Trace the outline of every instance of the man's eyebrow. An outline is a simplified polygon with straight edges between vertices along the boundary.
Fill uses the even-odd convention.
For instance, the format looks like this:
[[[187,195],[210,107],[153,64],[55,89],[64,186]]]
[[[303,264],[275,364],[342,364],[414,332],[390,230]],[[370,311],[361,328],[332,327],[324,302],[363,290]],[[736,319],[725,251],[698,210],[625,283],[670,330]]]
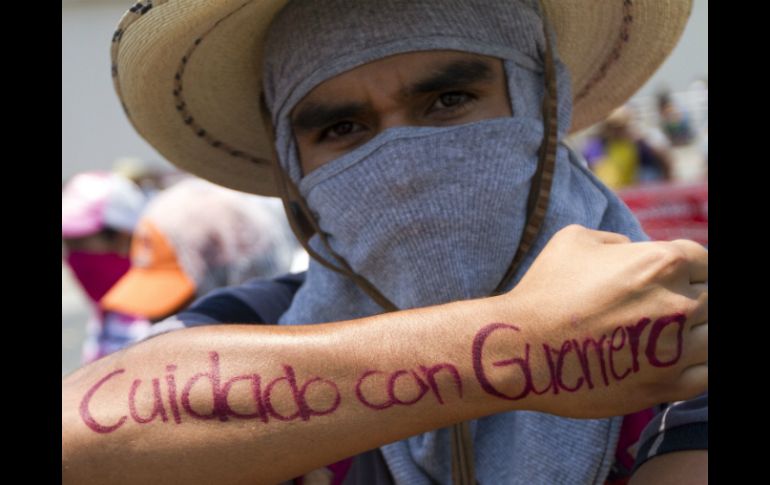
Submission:
[[[402,90],[402,96],[407,97],[450,89],[472,84],[481,81],[488,81],[494,79],[494,72],[489,63],[481,60],[457,60],[439,67],[435,72],[428,77],[411,85]]]
[[[345,119],[357,117],[367,109],[367,105],[360,103],[348,103],[336,105],[329,105],[310,102],[300,108],[296,114],[292,118],[292,126],[295,131],[306,132],[327,127],[337,122]]]

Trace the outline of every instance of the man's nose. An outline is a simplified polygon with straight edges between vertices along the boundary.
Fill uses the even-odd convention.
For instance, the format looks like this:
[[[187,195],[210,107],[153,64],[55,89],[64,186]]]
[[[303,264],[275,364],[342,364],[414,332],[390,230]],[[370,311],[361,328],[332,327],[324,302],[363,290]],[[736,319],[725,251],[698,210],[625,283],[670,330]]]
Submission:
[[[419,121],[415,119],[407,110],[401,109],[391,111],[383,113],[380,118],[379,129],[380,132],[391,128],[410,126],[419,126]]]

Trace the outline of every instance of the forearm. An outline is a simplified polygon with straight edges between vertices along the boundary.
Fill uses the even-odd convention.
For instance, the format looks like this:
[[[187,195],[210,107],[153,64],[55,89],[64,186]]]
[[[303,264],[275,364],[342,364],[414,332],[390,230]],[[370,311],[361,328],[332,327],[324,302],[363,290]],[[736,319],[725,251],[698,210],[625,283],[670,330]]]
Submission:
[[[706,279],[700,264],[684,272],[686,258],[659,242],[634,246],[612,242],[617,236],[570,228],[553,238],[514,290],[502,296],[395,313],[335,324],[291,327],[229,325],[185,330],[159,336],[96,362],[64,378],[62,391],[63,469],[65,483],[274,483],[372,448],[429,430],[503,411],[525,409],[572,417],[591,418],[624,415],[659,403],[688,399],[707,389],[707,294],[688,285]],[[654,281],[671,281],[674,268],[685,288],[672,291]],[[582,249],[583,258],[574,257],[575,248]]]
[[[221,483],[258,482],[273,483],[372,448],[428,430],[512,408],[512,402],[489,395],[478,385],[473,363],[473,338],[489,321],[478,320],[480,314],[490,315],[490,300],[480,300],[327,325],[295,327],[237,326],[205,327],[166,334],[99,361],[65,379],[63,394],[64,481],[72,483],[106,482]],[[503,340],[493,337],[483,349],[485,361],[503,358],[493,347]],[[511,352],[523,353],[523,344],[508,337]],[[501,373],[489,372],[490,384]],[[515,403],[525,406],[526,398]]]

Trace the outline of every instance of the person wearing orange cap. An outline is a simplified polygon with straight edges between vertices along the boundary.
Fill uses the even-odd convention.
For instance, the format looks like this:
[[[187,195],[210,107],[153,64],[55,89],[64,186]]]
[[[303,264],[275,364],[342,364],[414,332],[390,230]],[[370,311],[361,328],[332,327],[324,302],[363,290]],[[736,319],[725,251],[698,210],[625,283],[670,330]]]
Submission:
[[[220,187],[199,179],[189,179],[178,183],[156,196],[148,205],[137,225],[131,247],[131,268],[110,290],[103,298],[102,305],[105,309],[144,316],[152,321],[157,322],[179,311],[197,296],[201,296],[217,288],[240,284],[251,278],[271,278],[289,271],[296,247],[279,206],[268,199],[241,193]]]
[[[253,322],[272,325],[207,325],[161,333],[106,362],[81,369],[65,379],[63,390],[63,467],[65,483],[277,483],[299,477],[312,483],[441,484],[597,484],[629,478],[615,474],[625,417],[665,402],[692,399],[708,389],[707,251],[692,241],[649,242],[629,209],[560,142],[568,132],[601,119],[642,85],[673,48],[687,21],[690,1],[618,2],[499,0],[349,0],[177,1],[139,3],[123,18],[113,39],[113,77],[127,115],[139,132],[170,161],[214,182],[247,192],[281,196],[294,233],[313,258],[303,280],[277,312]],[[672,450],[666,427],[651,423],[653,450],[637,459],[650,484],[662,476],[679,484],[703,471],[703,444],[690,441],[671,462],[657,453]],[[280,292],[251,290],[251,298],[275,302]],[[216,323],[242,323],[229,306]],[[665,424],[679,414],[675,405],[659,415]]]

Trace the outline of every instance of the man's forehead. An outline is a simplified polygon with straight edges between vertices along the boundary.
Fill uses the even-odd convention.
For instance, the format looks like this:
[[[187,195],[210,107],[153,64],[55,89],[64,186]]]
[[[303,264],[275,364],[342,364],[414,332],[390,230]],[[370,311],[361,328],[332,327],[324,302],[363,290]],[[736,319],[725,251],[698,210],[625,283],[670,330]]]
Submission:
[[[338,104],[342,100],[354,101],[355,97],[351,88],[362,80],[397,79],[399,85],[398,94],[402,97],[407,97],[487,80],[495,77],[495,64],[502,61],[493,57],[458,51],[439,50],[414,52],[394,55],[373,61],[346,71],[318,84],[294,107],[292,119],[307,107],[332,104]]]
[[[266,104],[276,124],[280,118],[291,116],[291,112],[312,89],[338,73],[393,54],[440,49],[473,52],[515,60],[533,68],[538,66],[542,44],[542,23],[534,5],[537,0],[412,0],[291,0],[273,21],[265,43],[264,84]]]

